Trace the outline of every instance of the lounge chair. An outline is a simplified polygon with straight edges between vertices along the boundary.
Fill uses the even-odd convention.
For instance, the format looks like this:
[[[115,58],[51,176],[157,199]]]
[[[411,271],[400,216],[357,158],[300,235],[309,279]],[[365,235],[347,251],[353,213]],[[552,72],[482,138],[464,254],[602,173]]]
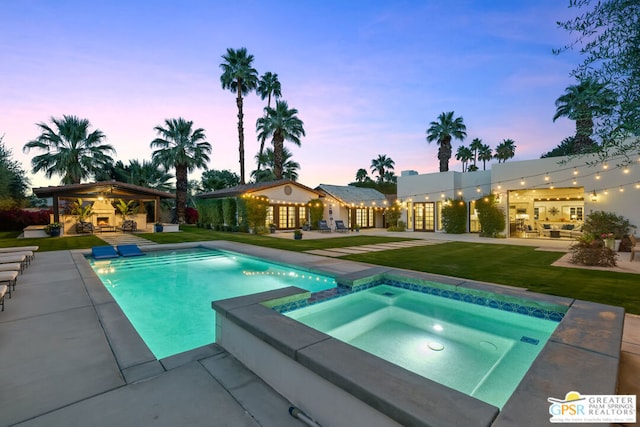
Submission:
[[[336,231],[339,232],[348,232],[349,230],[344,224],[343,220],[337,220],[335,221]]]
[[[7,254],[9,253],[0,255],[0,264],[12,264],[16,263],[20,264],[20,271],[24,270],[27,265],[27,255],[23,254]]]
[[[15,252],[28,251],[35,252],[39,250],[39,246],[23,246],[21,247],[8,247],[0,248],[0,256],[4,253],[10,253]]]
[[[0,264],[0,271],[16,271],[21,272],[21,264],[19,263],[7,263],[5,264]]]
[[[11,299],[12,287],[14,291],[17,280],[18,272],[16,271],[4,271],[0,272],[0,283],[7,283],[7,288],[9,295]]]
[[[2,308],[1,312],[2,311],[4,311],[4,298],[8,288],[6,285],[1,285],[0,288],[0,304]]]
[[[141,251],[137,245],[133,244],[128,244],[126,245],[121,245],[117,246],[117,249],[118,253],[124,257],[128,257],[141,256],[147,255],[145,253]]]
[[[331,230],[328,226],[326,220],[319,220],[318,223],[318,230],[321,232],[331,232]]]
[[[92,248],[92,254],[95,259],[102,259],[115,258],[119,256],[118,254],[113,246],[98,246]]]

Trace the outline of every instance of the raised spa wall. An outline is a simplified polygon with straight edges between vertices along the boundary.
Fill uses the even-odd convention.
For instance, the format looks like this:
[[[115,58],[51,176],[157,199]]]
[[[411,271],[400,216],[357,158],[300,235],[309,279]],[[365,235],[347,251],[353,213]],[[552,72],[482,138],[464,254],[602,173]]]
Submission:
[[[549,397],[562,398],[571,390],[586,394],[615,394],[616,390],[624,313],[622,308],[533,293],[521,289],[427,274],[376,267],[336,277],[337,284],[351,286],[372,278],[399,277],[408,282],[423,281],[437,282],[450,290],[464,293],[492,292],[502,299],[518,298],[530,300],[534,306],[561,307],[566,314],[502,410],[472,397],[437,383],[349,345],[283,315],[271,307],[308,299],[310,292],[294,287],[212,302],[216,315],[216,332],[217,342],[296,406],[323,426],[365,425],[370,426],[433,426],[454,425],[477,426],[539,426],[549,424]]]

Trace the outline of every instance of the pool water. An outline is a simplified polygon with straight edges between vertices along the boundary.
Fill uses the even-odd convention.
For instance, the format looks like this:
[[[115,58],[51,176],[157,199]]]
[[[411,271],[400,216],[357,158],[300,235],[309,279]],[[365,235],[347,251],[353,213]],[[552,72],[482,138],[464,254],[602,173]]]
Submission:
[[[300,322],[427,378],[501,408],[509,398],[557,326],[557,322],[538,318],[386,285],[381,285],[369,289],[288,312],[284,314]]]
[[[335,280],[332,278],[228,252],[198,248],[188,250],[148,252],[146,256],[133,258],[121,258],[106,260],[89,260],[92,267],[155,356],[159,359],[201,346],[215,342],[215,313],[211,308],[211,301],[240,296],[291,286],[295,286],[314,292],[335,287]]]

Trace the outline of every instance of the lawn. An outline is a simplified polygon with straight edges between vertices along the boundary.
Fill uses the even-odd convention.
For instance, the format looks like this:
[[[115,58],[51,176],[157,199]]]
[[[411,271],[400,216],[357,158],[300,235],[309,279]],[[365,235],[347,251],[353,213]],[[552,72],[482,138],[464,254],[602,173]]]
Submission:
[[[537,251],[531,247],[507,245],[450,242],[442,244],[345,256],[344,259],[394,267],[527,288],[532,291],[625,307],[628,312],[640,315],[640,276],[632,274],[550,266],[563,254],[558,252]],[[192,226],[183,226],[181,233],[162,233],[140,234],[140,236],[159,243],[171,243],[195,241],[224,240],[298,252],[307,250],[362,245],[392,241],[407,240],[390,237],[372,236],[349,236],[328,239],[304,240],[283,239],[242,233],[220,232],[202,229]],[[32,245],[38,245],[42,251],[88,248],[106,243],[93,235],[73,237],[30,239],[16,239],[18,233],[2,232],[0,236],[0,247]]]

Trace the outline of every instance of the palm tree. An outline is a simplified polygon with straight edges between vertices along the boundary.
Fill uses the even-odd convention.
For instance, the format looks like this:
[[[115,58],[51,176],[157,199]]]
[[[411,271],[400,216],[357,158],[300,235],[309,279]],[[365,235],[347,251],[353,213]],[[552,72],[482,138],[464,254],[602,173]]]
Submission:
[[[211,152],[211,146],[206,140],[203,128],[192,129],[193,123],[182,118],[165,120],[166,127],[157,126],[153,129],[161,136],[151,141],[151,148],[159,148],[152,153],[152,160],[157,162],[167,168],[174,167],[176,171],[176,214],[178,223],[183,224],[185,220],[185,211],[188,187],[188,173],[196,168],[205,168]]]
[[[118,181],[167,192],[173,188],[172,184],[168,182],[173,178],[173,175],[169,174],[162,165],[152,161],[143,160],[141,164],[138,159],[130,159],[128,165],[124,165],[123,161],[117,161],[115,165],[105,174],[103,180],[114,179]]]
[[[90,122],[86,119],[80,119],[76,116],[63,115],[63,119],[51,118],[56,130],[44,123],[37,123],[42,132],[40,136],[29,142],[22,148],[27,154],[31,148],[36,148],[47,152],[36,156],[32,159],[33,173],[44,171],[47,178],[51,178],[55,174],[62,176],[62,184],[76,184],[87,178],[94,175],[107,165],[112,164],[113,160],[108,153],[115,154],[115,150],[111,145],[103,143],[105,136],[101,131],[97,129],[89,133]]]
[[[371,163],[370,168],[372,172],[377,172],[378,176],[378,183],[384,182],[385,174],[386,171],[394,169],[395,162],[390,158],[385,155],[378,155],[378,158],[372,159]]]
[[[430,126],[427,130],[427,141],[430,142],[436,141],[439,146],[438,155],[440,166],[440,172],[445,172],[449,170],[449,162],[452,152],[451,140],[454,138],[463,141],[466,136],[466,126],[464,125],[462,117],[453,118],[454,112],[451,111],[446,113],[441,113],[438,117],[438,121],[431,122]]]
[[[243,110],[243,96],[256,89],[258,80],[258,72],[251,66],[254,59],[253,55],[248,54],[245,47],[236,50],[228,48],[226,54],[222,56],[224,62],[220,66],[223,72],[220,78],[223,89],[228,89],[233,93],[237,94],[236,101],[238,112],[239,164],[240,162],[240,176],[241,184],[245,184],[244,151]]]
[[[277,100],[275,108],[266,107],[266,116],[259,119],[257,123],[258,138],[267,138],[272,137],[274,158],[274,164],[273,171],[276,179],[283,179],[284,155],[284,141],[289,141],[300,147],[300,137],[305,135],[303,123],[297,116],[298,110],[294,108],[289,109],[287,102],[283,100]]]
[[[516,146],[514,141],[510,139],[504,139],[496,148],[496,153],[494,157],[498,159],[498,163],[502,163],[506,162],[506,160],[514,157],[515,153]]]
[[[486,170],[486,162],[491,160],[493,157],[492,148],[488,145],[482,144],[482,145],[478,150],[478,160],[482,161],[483,163],[483,170]]]
[[[570,85],[565,89],[565,93],[555,101],[556,108],[556,112],[553,118],[554,123],[559,117],[565,117],[576,122],[576,131],[574,143],[575,154],[592,151],[592,149],[596,144],[591,137],[593,133],[594,121],[595,117],[611,114],[616,103],[616,97],[614,92],[606,87],[606,84],[602,84],[592,79],[585,79],[577,85]]]
[[[362,183],[367,181],[370,180],[367,170],[363,168],[359,168],[356,174],[356,182]]]
[[[256,170],[251,173],[256,182],[272,181],[277,179],[274,172],[275,166],[275,155],[274,150],[268,146],[262,155],[262,159],[257,159],[258,155],[256,155],[256,161],[260,160],[262,164],[266,166],[266,168],[261,170]],[[300,164],[292,160],[292,153],[285,147],[283,147],[283,176],[296,182],[298,178],[298,171],[300,168]]]
[[[465,172],[467,169],[467,165],[469,161],[473,158],[473,153],[470,148],[463,145],[462,145],[458,147],[456,154],[456,160],[457,160],[461,161],[462,165],[462,172]]]
[[[270,108],[272,94],[277,99],[282,96],[281,89],[281,85],[278,79],[278,75],[267,71],[260,79],[256,90],[257,94],[261,97],[261,101],[267,98],[267,108]],[[260,170],[261,166],[260,159],[264,149],[265,138],[260,138],[260,148],[257,156],[258,160],[257,170]]]
[[[471,151],[472,149],[473,155],[473,164],[476,165],[477,163],[478,150],[482,147],[482,140],[478,138],[474,138],[471,143],[470,146]]]

